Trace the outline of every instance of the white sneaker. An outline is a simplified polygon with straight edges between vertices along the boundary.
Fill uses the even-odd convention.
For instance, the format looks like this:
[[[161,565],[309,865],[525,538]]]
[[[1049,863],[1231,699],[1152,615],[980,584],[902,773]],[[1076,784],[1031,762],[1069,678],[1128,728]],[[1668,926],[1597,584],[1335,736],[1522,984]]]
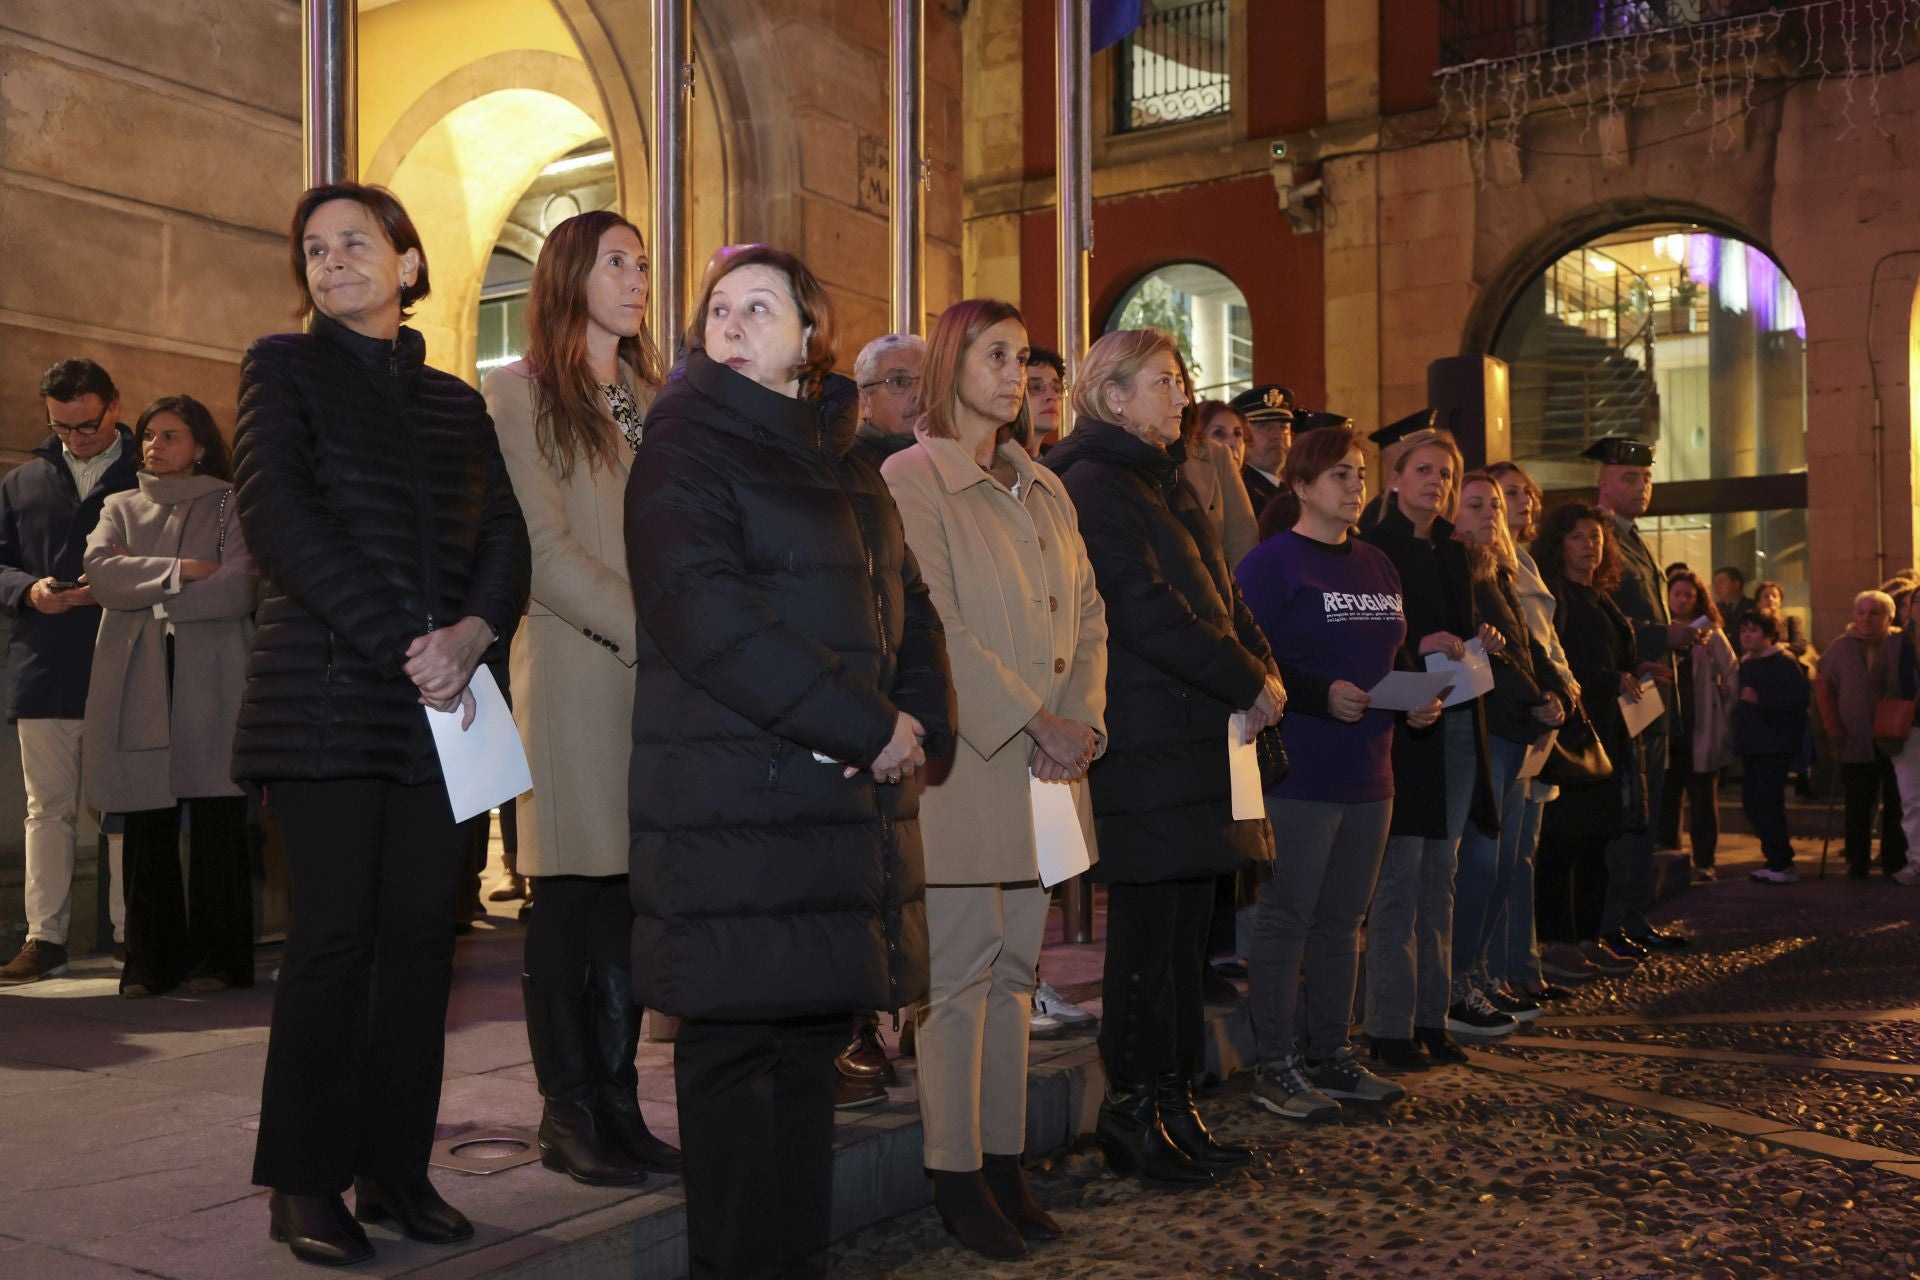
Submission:
[[[1701,867],[1697,866],[1692,869],[1691,880],[1695,883],[1704,883],[1716,881],[1716,873],[1714,867]]]
[[[1899,871],[1894,873],[1890,878],[1897,883],[1910,886],[1920,884],[1920,861],[1910,861]]]
[[[1039,1010],[1037,1003],[1030,1019],[1030,1039],[1049,1040],[1062,1037],[1066,1031],[1065,1025],[1056,1018]]]
[[[1077,1033],[1089,1031],[1098,1025],[1098,1018],[1065,999],[1048,982],[1042,981],[1037,984],[1033,997],[1033,1006],[1036,1020],[1041,1016],[1048,1016],[1067,1029]]]
[[[1753,882],[1773,884],[1789,884],[1796,883],[1798,879],[1797,873],[1791,867],[1777,870],[1763,867],[1750,873],[1749,878]]]

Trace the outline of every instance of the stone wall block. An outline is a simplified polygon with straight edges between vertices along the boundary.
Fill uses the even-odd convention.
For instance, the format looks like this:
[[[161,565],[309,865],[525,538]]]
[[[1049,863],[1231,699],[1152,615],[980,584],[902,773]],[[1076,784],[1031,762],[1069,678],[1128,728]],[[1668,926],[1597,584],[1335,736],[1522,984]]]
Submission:
[[[1380,194],[1383,201],[1390,201],[1406,195],[1450,187],[1470,187],[1476,180],[1469,151],[1464,141],[1450,141],[1385,153],[1378,159]]]
[[[789,20],[781,24],[772,38],[794,71],[790,79],[792,94],[791,105],[796,114],[809,109],[852,122],[859,127],[885,135],[889,100],[887,56],[884,42],[877,51],[844,41],[833,29]]]
[[[0,308],[57,320],[144,332],[152,331],[156,303],[165,296],[164,228],[158,216],[17,186],[0,186],[0,226],[5,228],[5,257],[15,264],[32,264],[30,269],[0,270]]]
[[[38,395],[38,381],[43,371],[59,360],[80,354],[95,360],[107,369],[122,394],[122,415],[130,425],[142,407],[161,395],[187,393],[204,402],[224,431],[231,436],[237,407],[238,365],[97,338],[88,338],[0,322],[0,350],[7,354],[0,362],[0,450],[23,452],[38,446],[45,437],[45,408]]]
[[[802,183],[807,190],[848,206],[860,204],[861,132],[847,121],[808,112],[794,120],[800,150]]]
[[[167,286],[160,298],[144,300],[165,332],[198,343],[243,352],[254,340],[266,334],[296,330],[300,324],[295,315],[297,299],[285,242],[238,234],[204,224],[181,221],[168,227]]]
[[[7,138],[7,167],[59,181],[81,180],[108,190],[137,192],[143,202],[185,210],[227,223],[280,233],[299,188],[301,165],[298,129],[283,133],[214,109],[197,99],[170,96],[140,84],[68,65],[20,48],[0,45],[0,131]],[[75,173],[78,157],[85,157],[85,175]]]
[[[816,275],[840,288],[881,298],[890,297],[889,226],[884,218],[802,196],[803,258]]]

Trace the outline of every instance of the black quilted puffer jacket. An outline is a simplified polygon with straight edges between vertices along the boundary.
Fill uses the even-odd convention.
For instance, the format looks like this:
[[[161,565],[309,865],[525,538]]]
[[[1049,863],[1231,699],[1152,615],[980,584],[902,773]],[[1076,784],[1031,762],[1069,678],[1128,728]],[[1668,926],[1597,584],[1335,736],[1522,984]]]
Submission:
[[[437,780],[441,774],[417,689],[402,671],[410,641],[433,628],[478,615],[503,638],[485,657],[503,677],[505,648],[529,598],[531,556],[528,537],[482,397],[465,382],[424,365],[424,341],[404,327],[395,343],[367,338],[321,316],[310,333],[273,335],[257,340],[243,359],[235,443],[236,509],[265,584],[236,738],[235,778],[241,780],[373,778],[412,786]]]
[[[951,735],[950,681],[943,636],[887,488],[871,465],[850,457],[856,396],[849,380],[831,376],[820,399],[794,399],[766,389],[696,350],[654,402],[627,489],[626,545],[639,622],[629,796],[636,994],[646,1006],[689,1017],[763,1019],[902,1007],[925,998],[928,970],[923,861],[917,824],[917,781],[883,786],[866,773],[845,779],[841,762],[867,767],[889,741],[899,710],[920,719],[932,757]]]
[[[1269,643],[1239,596],[1213,525],[1179,474],[1179,457],[1136,438],[1119,426],[1082,417],[1071,434],[1048,454],[1044,463],[1062,476],[1074,505],[1109,623],[1107,751],[1089,773],[1100,858],[1090,876],[1105,883],[1152,883],[1226,872],[1274,858],[1272,834],[1267,819],[1233,819],[1226,734],[1231,713],[1253,705],[1274,667]]]

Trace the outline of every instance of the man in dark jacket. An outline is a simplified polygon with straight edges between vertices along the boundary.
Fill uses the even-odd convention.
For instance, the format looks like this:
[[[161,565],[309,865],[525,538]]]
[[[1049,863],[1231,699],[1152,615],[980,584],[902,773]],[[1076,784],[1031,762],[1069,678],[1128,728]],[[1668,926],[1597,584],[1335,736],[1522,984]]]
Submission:
[[[1622,577],[1612,597],[1632,626],[1642,674],[1654,676],[1664,701],[1673,699],[1674,657],[1700,640],[1701,631],[1672,621],[1668,608],[1665,576],[1634,522],[1648,511],[1652,494],[1653,446],[1629,437],[1606,437],[1594,443],[1582,455],[1599,463],[1598,504],[1613,516],[1611,533],[1619,548]],[[1602,942],[1615,951],[1638,960],[1651,948],[1674,949],[1690,945],[1686,934],[1656,929],[1645,917],[1654,893],[1654,834],[1650,826],[1640,831],[1630,830],[1613,839],[1607,850],[1609,885],[1601,924]],[[1669,716],[1662,714],[1643,732],[1647,814],[1659,814],[1666,773]]]
[[[1263,512],[1278,490],[1280,473],[1291,445],[1295,413],[1290,390],[1277,384],[1257,386],[1234,397],[1229,406],[1242,415],[1249,427],[1249,436],[1241,472],[1256,518]]]
[[[849,455],[866,460],[877,470],[889,456],[915,443],[914,423],[919,413],[919,389],[926,348],[924,340],[913,334],[886,334],[868,343],[856,358],[854,372],[858,390],[859,420]]]
[[[25,912],[29,934],[21,951],[0,970],[0,985],[21,985],[65,972],[75,856],[74,828],[80,799],[82,725],[101,610],[81,580],[83,551],[108,495],[135,486],[138,461],[129,430],[118,421],[120,395],[105,370],[89,359],[72,357],[49,368],[39,385],[52,434],[35,450],[35,458],[11,472],[0,485],[0,606],[15,618],[8,654],[7,716],[18,726],[27,803],[25,830]]]

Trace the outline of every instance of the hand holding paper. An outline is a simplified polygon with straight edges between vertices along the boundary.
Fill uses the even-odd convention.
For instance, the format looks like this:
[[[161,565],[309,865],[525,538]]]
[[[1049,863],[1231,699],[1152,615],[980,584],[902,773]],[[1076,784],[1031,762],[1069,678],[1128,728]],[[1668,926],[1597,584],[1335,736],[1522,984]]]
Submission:
[[[1619,697],[1619,704],[1623,719],[1630,736],[1637,737],[1663,713],[1666,708],[1653,680],[1640,680],[1640,697],[1634,701],[1624,694]]]
[[[1445,698],[1445,705],[1449,707],[1472,701],[1491,691],[1494,686],[1494,678],[1489,659],[1481,640],[1477,637],[1466,645],[1464,657],[1457,661],[1441,653],[1431,653],[1426,656],[1425,663],[1429,672],[1445,673],[1454,677],[1453,689]]]
[[[1451,688],[1456,677],[1451,672],[1423,672],[1391,671],[1369,692],[1370,708],[1393,711],[1413,711],[1426,707],[1437,698],[1442,698]]]
[[[425,708],[456,823],[462,822],[532,788],[531,774],[517,727],[490,669],[477,667],[468,686],[472,710],[463,713],[464,702],[448,713]],[[470,715],[470,720],[463,728],[462,715]]]
[[[1049,888],[1087,870],[1091,862],[1076,801],[1076,789],[1084,783],[1045,782],[1030,774],[1030,799],[1039,881]]]

